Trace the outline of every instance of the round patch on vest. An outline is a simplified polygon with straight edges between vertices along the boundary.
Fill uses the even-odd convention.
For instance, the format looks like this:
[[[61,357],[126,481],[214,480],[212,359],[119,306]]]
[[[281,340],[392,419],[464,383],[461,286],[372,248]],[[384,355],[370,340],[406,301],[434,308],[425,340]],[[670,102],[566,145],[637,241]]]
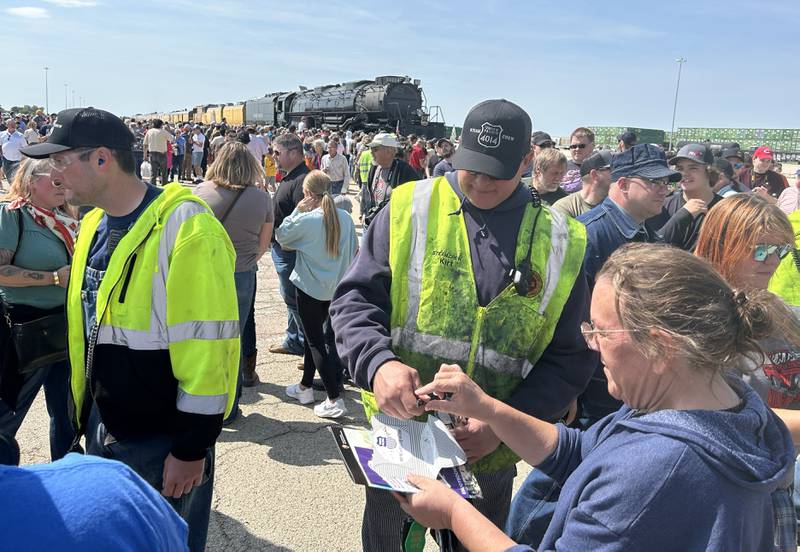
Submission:
[[[543,281],[541,276],[536,272],[531,273],[531,281],[526,295],[528,298],[532,298],[538,295],[542,291],[543,287]]]

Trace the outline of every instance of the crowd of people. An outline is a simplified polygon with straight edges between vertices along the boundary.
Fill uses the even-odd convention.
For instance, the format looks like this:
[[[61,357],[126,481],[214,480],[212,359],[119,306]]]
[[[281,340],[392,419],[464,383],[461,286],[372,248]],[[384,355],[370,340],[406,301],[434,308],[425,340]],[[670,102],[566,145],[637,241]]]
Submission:
[[[800,438],[800,171],[790,183],[767,145],[750,152],[735,144],[688,143],[672,152],[623,132],[615,151],[596,147],[594,132],[583,126],[572,131],[565,153],[545,131],[533,132],[529,114],[507,100],[486,100],[469,111],[458,142],[392,133],[290,127],[180,124],[127,120],[91,107],[8,120],[0,142],[9,189],[0,206],[0,289],[4,322],[0,328],[0,446],[10,443],[42,386],[51,422],[51,465],[6,468],[21,512],[35,511],[46,499],[53,519],[62,517],[54,534],[75,549],[107,541],[112,530],[128,549],[204,550],[213,490],[215,443],[224,425],[236,423],[242,387],[258,386],[255,299],[259,261],[269,252],[288,314],[283,338],[269,352],[300,357],[301,380],[284,389],[288,399],[312,405],[317,389],[325,393],[313,412],[322,419],[345,417],[344,383],[358,386],[368,419],[378,411],[404,420],[437,410],[459,416],[454,432],[484,497],[466,502],[440,481],[412,477],[417,493],[402,495],[367,487],[362,530],[364,551],[400,550],[407,519],[450,536],[451,550],[796,550],[800,493],[796,493],[795,451]],[[15,545],[36,537],[32,524],[18,521],[3,532]],[[103,527],[86,520],[98,504],[119,504]],[[512,484],[520,458],[535,467],[512,498]],[[85,483],[93,504],[68,490]]]

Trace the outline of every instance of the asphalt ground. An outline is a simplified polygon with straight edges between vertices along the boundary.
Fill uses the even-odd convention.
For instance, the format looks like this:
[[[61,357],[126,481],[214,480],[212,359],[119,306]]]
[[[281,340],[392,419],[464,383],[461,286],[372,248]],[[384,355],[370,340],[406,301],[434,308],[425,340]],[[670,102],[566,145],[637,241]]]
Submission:
[[[349,413],[345,418],[335,421],[318,418],[313,413],[313,405],[302,405],[284,395],[286,385],[299,382],[301,373],[296,367],[301,357],[268,353],[269,345],[281,342],[286,323],[286,309],[278,291],[278,280],[268,253],[260,262],[255,306],[258,355],[257,369],[261,382],[257,387],[244,389],[240,405],[243,415],[229,427],[223,429],[216,446],[216,471],[207,550],[217,552],[274,551],[361,551],[361,520],[364,503],[364,489],[352,483],[335,447],[334,440],[326,428],[334,422],[364,427],[366,422],[357,389],[348,386],[344,396]],[[39,393],[17,436],[20,445],[23,465],[49,461],[48,422],[43,393]],[[531,469],[520,463],[519,472],[524,475]],[[324,399],[324,392],[315,392],[317,402]],[[434,551],[438,548],[430,542],[427,551]]]

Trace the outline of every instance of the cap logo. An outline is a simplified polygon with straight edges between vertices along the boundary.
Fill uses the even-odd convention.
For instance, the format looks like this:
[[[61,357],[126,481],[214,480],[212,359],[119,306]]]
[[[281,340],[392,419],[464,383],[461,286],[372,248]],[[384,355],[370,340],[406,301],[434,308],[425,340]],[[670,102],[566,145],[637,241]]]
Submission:
[[[702,157],[701,152],[697,151],[690,151],[689,154],[691,157],[695,157],[697,158]]]
[[[501,126],[492,124],[487,122],[484,122],[481,127],[477,140],[481,146],[492,149],[500,146],[503,130]]]

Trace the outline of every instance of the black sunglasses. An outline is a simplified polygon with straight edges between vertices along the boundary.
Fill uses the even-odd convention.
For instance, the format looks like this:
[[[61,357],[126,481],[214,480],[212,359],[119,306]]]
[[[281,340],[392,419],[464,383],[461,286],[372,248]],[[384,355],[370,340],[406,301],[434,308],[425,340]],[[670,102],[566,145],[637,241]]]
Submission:
[[[581,143],[579,144],[571,144],[568,148],[573,150],[576,149],[583,149],[587,147],[587,144],[583,144]]]

